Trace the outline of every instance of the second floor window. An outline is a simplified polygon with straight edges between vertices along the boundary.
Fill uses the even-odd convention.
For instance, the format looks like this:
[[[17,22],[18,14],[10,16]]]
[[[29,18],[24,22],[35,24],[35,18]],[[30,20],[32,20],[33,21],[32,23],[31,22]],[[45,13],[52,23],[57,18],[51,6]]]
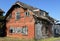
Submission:
[[[20,12],[16,12],[16,20],[19,20],[20,18]]]
[[[43,12],[42,10],[40,13],[40,14],[42,17],[44,13]]]
[[[25,12],[25,16],[30,16],[30,12]]]
[[[41,11],[40,14],[42,16],[46,16],[46,12]]]

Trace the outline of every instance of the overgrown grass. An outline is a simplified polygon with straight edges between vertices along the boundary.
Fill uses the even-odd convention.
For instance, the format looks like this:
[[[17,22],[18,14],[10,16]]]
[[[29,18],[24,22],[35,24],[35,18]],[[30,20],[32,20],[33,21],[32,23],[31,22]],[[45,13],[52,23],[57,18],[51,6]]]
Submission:
[[[52,38],[54,37],[42,39],[38,40],[30,39],[25,39],[15,38],[3,37],[1,38],[0,36],[0,41],[55,41],[60,40],[60,36],[59,38]]]

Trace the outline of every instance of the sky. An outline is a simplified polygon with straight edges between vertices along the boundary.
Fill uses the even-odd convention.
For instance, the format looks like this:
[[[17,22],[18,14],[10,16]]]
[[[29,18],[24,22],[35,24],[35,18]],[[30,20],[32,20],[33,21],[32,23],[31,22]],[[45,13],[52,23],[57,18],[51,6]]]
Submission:
[[[4,16],[6,13],[10,8],[16,1],[20,1],[24,3],[32,6],[46,11],[50,14],[49,15],[55,19],[60,20],[60,0],[0,0],[0,8],[5,11]]]

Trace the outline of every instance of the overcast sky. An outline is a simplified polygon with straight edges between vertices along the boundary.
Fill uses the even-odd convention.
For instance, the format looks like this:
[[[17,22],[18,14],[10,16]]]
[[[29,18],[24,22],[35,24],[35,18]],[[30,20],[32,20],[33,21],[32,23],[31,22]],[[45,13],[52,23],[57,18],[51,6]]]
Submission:
[[[34,6],[32,7],[37,7],[38,8],[46,11],[49,12],[49,15],[54,18],[58,20],[60,20],[60,0],[19,0],[20,1],[29,5]],[[17,0],[0,0],[0,8],[4,10],[5,11],[5,15],[6,13],[13,4],[17,1],[19,1]]]

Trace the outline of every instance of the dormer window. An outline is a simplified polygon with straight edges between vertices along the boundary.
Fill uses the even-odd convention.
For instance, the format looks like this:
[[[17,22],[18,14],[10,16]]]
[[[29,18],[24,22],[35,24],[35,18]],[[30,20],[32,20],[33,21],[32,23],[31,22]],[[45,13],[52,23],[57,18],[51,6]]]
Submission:
[[[16,20],[19,20],[20,18],[20,12],[16,12]]]
[[[43,11],[41,11],[40,14],[42,16],[46,16],[46,13]]]
[[[29,12],[25,12],[25,16],[30,16],[30,13]]]
[[[46,14],[47,13],[43,12],[43,15],[46,16]]]
[[[44,13],[43,12],[42,10],[40,13],[40,14],[42,17]]]

